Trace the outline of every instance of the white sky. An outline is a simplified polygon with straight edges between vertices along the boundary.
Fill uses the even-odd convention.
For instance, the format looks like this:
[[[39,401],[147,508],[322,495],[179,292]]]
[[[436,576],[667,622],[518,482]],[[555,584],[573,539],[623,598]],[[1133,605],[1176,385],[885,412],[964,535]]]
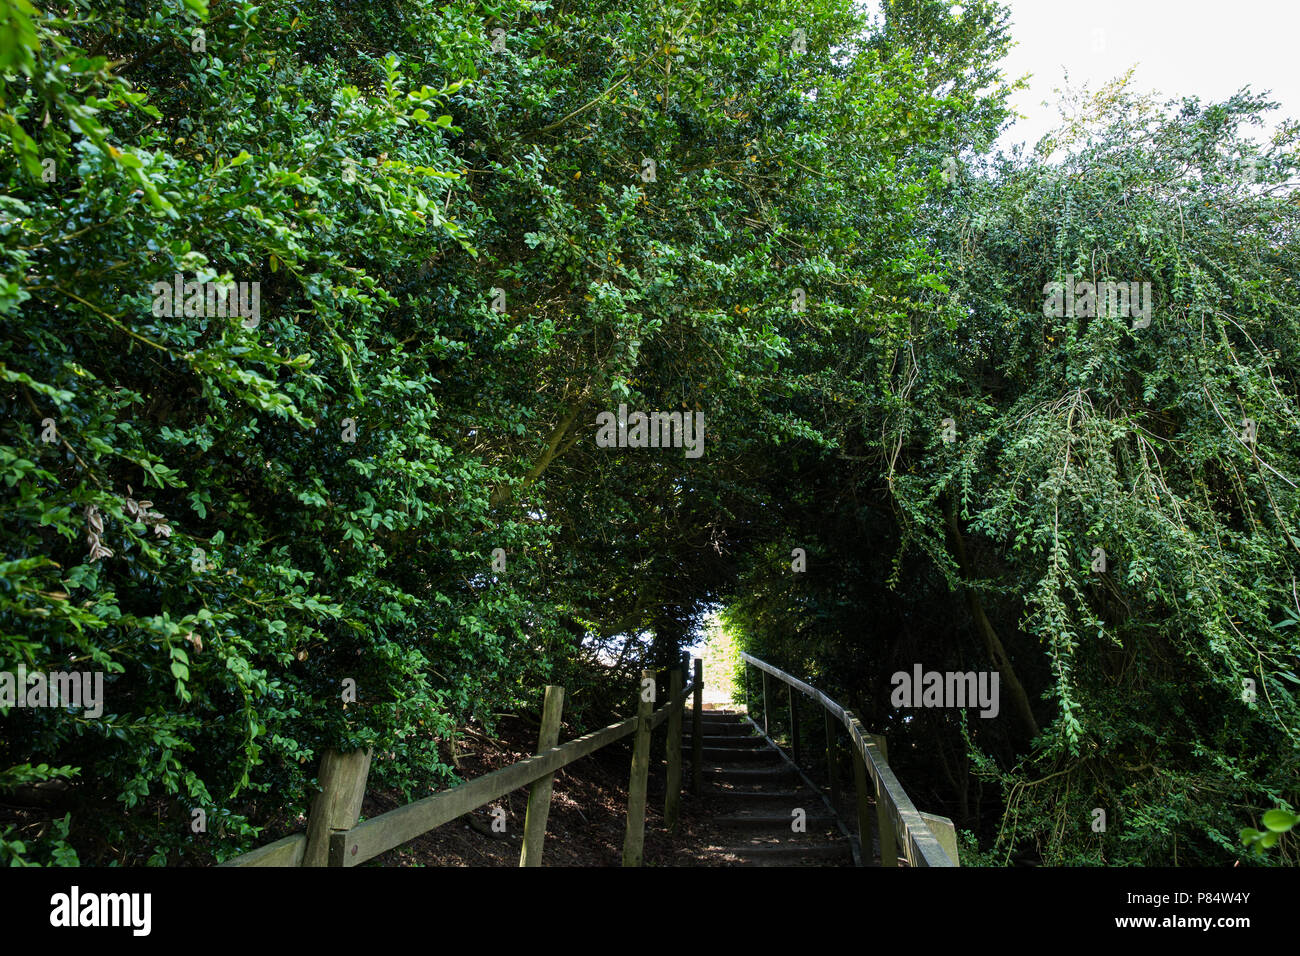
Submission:
[[[1300,0],[1025,0],[1001,0],[1011,10],[1014,47],[1001,64],[1009,80],[1030,72],[1029,89],[1014,95],[1012,105],[1023,117],[997,143],[1004,149],[1019,141],[1031,145],[1057,123],[1055,87],[1062,86],[1067,68],[1072,86],[1086,85],[1093,91],[1137,63],[1132,85],[1139,91],[1157,91],[1161,101],[1174,96],[1198,95],[1203,101],[1222,100],[1247,84],[1256,92],[1271,91],[1270,99],[1282,105],[1269,122],[1268,130],[1282,117],[1300,117]]]

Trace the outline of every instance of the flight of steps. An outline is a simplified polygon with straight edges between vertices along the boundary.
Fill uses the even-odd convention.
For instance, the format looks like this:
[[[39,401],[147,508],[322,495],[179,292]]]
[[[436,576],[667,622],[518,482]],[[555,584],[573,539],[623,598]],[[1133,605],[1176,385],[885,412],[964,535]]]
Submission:
[[[742,714],[707,710],[702,716],[702,762],[705,794],[715,811],[709,820],[719,833],[716,854],[720,865],[815,866],[852,865],[852,848],[837,827],[819,794],[804,785],[795,769],[757,733]],[[792,830],[795,809],[802,809],[806,816],[806,832],[798,833]],[[684,753],[689,760],[693,743],[690,716],[684,726]]]

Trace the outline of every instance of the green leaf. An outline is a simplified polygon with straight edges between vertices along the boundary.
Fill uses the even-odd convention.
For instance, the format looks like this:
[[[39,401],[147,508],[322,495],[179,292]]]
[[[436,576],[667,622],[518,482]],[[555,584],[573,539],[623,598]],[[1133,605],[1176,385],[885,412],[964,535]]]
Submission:
[[[1287,832],[1295,826],[1298,819],[1296,815],[1279,808],[1267,811],[1262,818],[1263,825],[1269,830],[1279,833]]]

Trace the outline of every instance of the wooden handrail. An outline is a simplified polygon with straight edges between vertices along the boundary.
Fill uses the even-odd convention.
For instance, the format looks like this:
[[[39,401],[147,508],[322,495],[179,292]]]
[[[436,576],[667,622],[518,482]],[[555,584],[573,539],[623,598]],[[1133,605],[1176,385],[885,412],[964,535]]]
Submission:
[[[366,861],[552,773],[634,732],[640,718],[633,716],[496,771],[370,819],[345,832],[333,834],[329,865],[349,867]],[[668,717],[668,704],[651,714],[651,730]]]
[[[218,865],[218,867],[297,867],[301,865],[307,841],[306,833],[298,832],[267,845],[240,855]]]
[[[819,690],[745,652],[739,652],[741,658],[747,662],[790,685],[812,699],[820,703],[848,728],[846,711],[838,704]]]
[[[355,811],[348,822],[329,833],[328,866],[353,867],[485,805],[513,791],[549,777],[558,770],[638,730],[641,717],[633,716],[485,775],[357,824]],[[219,866],[302,866],[308,835],[297,833],[229,860]],[[676,697],[651,713],[646,722],[650,732],[668,719],[674,703],[680,710],[699,684],[692,679]],[[348,781],[350,786],[364,789],[365,771],[359,780]]]
[[[336,866],[355,866],[497,799],[569,764],[633,732],[637,726],[637,717],[632,717],[537,755],[370,819],[345,832],[334,834],[331,843],[330,864]]]
[[[958,862],[936,835],[926,817],[914,805],[877,744],[864,730],[856,717],[818,689],[743,651],[738,654],[742,660],[818,702],[844,726],[873,783],[878,805],[886,808],[893,827],[903,838],[903,850],[909,865],[928,867],[959,866]],[[946,818],[930,817],[940,827]],[[954,838],[947,845],[956,849]],[[865,846],[864,857],[871,847]]]

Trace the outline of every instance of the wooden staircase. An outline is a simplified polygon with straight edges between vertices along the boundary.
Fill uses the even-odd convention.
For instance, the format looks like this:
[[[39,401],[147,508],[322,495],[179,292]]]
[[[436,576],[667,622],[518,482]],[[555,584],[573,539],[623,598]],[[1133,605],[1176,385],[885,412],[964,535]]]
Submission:
[[[838,827],[819,793],[808,787],[795,767],[757,731],[744,714],[711,710],[702,715],[702,767],[706,798],[713,813],[709,820],[717,832],[716,845],[709,848],[718,865],[793,866],[852,866],[852,847]],[[684,752],[690,755],[693,742],[689,721],[684,729]]]

